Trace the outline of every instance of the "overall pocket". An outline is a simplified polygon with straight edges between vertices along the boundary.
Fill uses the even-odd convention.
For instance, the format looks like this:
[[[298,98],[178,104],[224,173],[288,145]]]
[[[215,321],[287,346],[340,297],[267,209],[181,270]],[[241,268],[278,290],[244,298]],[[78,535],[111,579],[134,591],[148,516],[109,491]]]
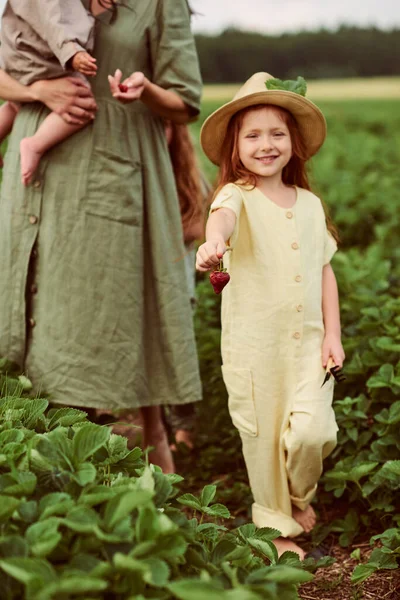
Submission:
[[[140,163],[108,151],[103,148],[99,150],[94,148],[89,161],[87,185],[85,204],[85,212],[94,215],[134,226],[140,226],[142,222],[143,206],[143,195],[142,172]]]
[[[229,396],[228,403],[228,407],[231,418],[234,425],[241,433],[256,437],[258,434],[258,428],[254,400],[251,370],[222,365],[222,371],[223,377]]]

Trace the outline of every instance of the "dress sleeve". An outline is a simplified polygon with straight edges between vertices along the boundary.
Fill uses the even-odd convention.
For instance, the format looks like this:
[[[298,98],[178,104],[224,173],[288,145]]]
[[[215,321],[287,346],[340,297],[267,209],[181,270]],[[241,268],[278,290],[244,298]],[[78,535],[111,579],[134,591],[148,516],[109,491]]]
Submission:
[[[191,109],[193,118],[197,116],[199,112],[202,85],[198,58],[194,38],[190,29],[190,16],[187,0],[159,0],[157,7],[157,18],[151,32],[150,43],[150,48],[153,71],[153,82],[163,88],[173,91],[178,94],[181,98]]]
[[[239,225],[241,212],[243,203],[243,199],[240,191],[234,184],[227,184],[218,193],[211,204],[210,213],[221,208],[229,208],[236,214],[236,222],[234,231],[229,240],[229,246],[232,247],[235,245],[239,232]]]
[[[66,68],[67,63],[78,51],[92,51],[94,41],[94,20],[80,1],[72,0],[28,0],[10,0],[13,9],[15,14],[29,24],[39,37],[45,41],[59,61],[62,67]]]
[[[331,233],[329,232],[327,228],[325,229],[324,244],[324,266],[330,263],[331,260],[334,254],[336,253],[337,249],[337,244]]]

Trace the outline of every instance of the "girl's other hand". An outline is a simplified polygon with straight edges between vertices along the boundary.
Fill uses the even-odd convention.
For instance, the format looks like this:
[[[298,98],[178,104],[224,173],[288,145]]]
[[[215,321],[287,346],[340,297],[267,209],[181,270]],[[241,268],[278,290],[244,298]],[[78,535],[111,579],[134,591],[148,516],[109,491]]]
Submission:
[[[49,109],[62,117],[67,123],[72,124],[83,125],[94,119],[97,108],[90,86],[78,77],[65,77],[51,80],[41,80],[31,84],[30,88],[36,100],[41,102],[46,105]]]
[[[330,356],[338,367],[342,368],[345,357],[345,354],[342,346],[341,341],[339,336],[335,335],[326,334],[323,342],[322,349],[322,364],[323,368],[326,368]]]
[[[142,72],[135,72],[127,78],[122,81],[122,73],[118,68],[113,76],[109,75],[108,79],[112,96],[123,103],[129,103],[134,101],[140,99],[145,87],[146,78]],[[120,85],[124,86],[125,91],[121,91]]]
[[[86,52],[80,51],[75,54],[72,59],[71,64],[73,69],[87,76],[96,76],[97,70],[96,59]]]
[[[196,269],[199,271],[207,271],[218,265],[219,265],[221,259],[225,253],[227,249],[225,242],[221,239],[216,239],[214,240],[209,240],[200,246],[197,252],[196,259]]]

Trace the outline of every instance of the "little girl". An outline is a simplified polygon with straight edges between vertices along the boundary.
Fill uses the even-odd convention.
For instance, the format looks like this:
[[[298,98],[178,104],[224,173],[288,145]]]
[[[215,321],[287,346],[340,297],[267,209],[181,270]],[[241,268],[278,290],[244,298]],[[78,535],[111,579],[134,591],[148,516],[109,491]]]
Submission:
[[[197,252],[197,270],[206,271],[216,266],[229,247],[223,263],[232,277],[222,294],[222,372],[229,396],[229,409],[232,420],[240,433],[254,502],[252,510],[253,520],[258,527],[277,528],[283,535],[275,541],[279,554],[291,549],[304,558],[304,550],[288,539],[311,530],[317,520],[310,503],[316,491],[323,460],[335,448],[337,428],[332,407],[333,377],[322,387],[329,358],[341,368],[344,358],[341,341],[338,290],[330,261],[337,248],[335,229],[325,214],[320,200],[310,190],[306,172],[306,161],[320,149],[326,136],[326,121],[318,108],[296,90],[295,82],[280,82],[267,73],[256,73],[242,87],[232,101],[215,111],[204,123],[201,134],[202,147],[207,156],[220,167],[219,183],[206,228],[206,241]]]
[[[81,74],[91,76],[96,74],[96,61],[87,51],[93,50],[94,32],[94,19],[90,12],[84,7],[81,0],[8,0],[3,13],[1,27],[1,68],[24,85],[28,85],[38,80]],[[50,113],[33,136],[24,138],[20,144],[21,166],[21,178],[24,185],[28,185],[45,152],[80,129],[82,125],[67,124],[57,113]],[[11,131],[19,106],[14,103],[7,102],[0,107],[0,144]]]

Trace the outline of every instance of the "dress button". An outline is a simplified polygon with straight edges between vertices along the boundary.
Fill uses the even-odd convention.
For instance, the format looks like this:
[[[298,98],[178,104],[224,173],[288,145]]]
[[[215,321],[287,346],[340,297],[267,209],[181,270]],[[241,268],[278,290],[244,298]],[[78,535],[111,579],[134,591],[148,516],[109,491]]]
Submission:
[[[301,282],[302,281],[302,277],[301,275],[297,275],[295,278],[296,283],[297,282]]]
[[[33,187],[37,189],[41,187],[41,182],[38,180],[37,180],[33,183]]]
[[[30,288],[30,290],[32,294],[36,294],[38,291],[37,285],[36,284],[32,284]]]
[[[295,339],[299,339],[300,338],[300,334],[299,332],[295,332],[293,335],[293,336]]]
[[[296,308],[297,312],[302,312],[303,308],[303,306],[301,305],[297,305]]]
[[[300,247],[299,246],[297,242],[293,242],[291,245],[292,249],[296,250]]]
[[[286,212],[286,216],[288,219],[292,219],[293,215],[294,214],[290,211],[288,211]]]
[[[39,221],[38,220],[37,216],[34,215],[30,215],[29,217],[29,221],[31,224],[35,224]]]
[[[35,319],[31,318],[29,320],[29,324],[32,328],[35,327],[36,323]]]

